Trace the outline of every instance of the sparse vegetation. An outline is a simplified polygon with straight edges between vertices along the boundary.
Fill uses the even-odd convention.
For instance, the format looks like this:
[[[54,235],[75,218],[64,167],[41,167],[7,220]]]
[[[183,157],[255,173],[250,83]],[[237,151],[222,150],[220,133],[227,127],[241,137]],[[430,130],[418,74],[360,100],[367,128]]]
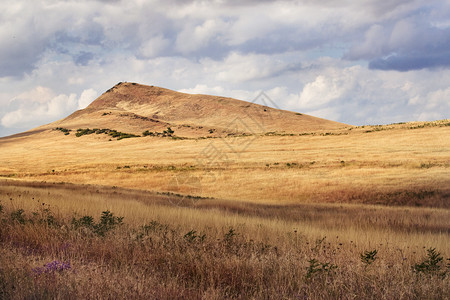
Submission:
[[[70,129],[59,127],[58,127],[53,130],[56,130],[63,132],[65,135],[69,135],[71,131]]]
[[[76,137],[80,137],[84,135],[97,134],[106,134],[118,140],[129,138],[139,137],[139,135],[132,134],[128,133],[119,132],[115,130],[107,129],[88,129],[90,128],[83,129],[79,128],[76,133]]]
[[[151,136],[164,137],[168,137],[177,138],[172,134],[174,134],[174,130],[173,130],[169,127],[168,126],[166,131],[165,129],[163,132],[152,132],[148,130],[145,131],[141,134],[144,136]]]
[[[450,259],[446,259],[448,260],[447,266],[443,266],[443,261],[444,259],[440,253],[434,248],[428,248],[427,251],[427,258],[420,263],[413,266],[413,270],[418,273],[423,273],[429,275],[438,275],[444,278],[450,270]]]
[[[378,252],[375,248],[374,250],[370,251],[366,251],[362,254],[360,255],[361,259],[362,262],[367,266],[373,263],[377,258],[376,256]]]
[[[118,217],[109,211],[103,211],[99,223],[94,223],[93,217],[89,216],[84,216],[78,219],[73,218],[71,224],[75,230],[82,228],[87,229],[100,236],[105,236],[107,232],[108,232],[116,228],[117,226],[122,224],[123,217]]]
[[[316,219],[316,212],[303,212],[310,217],[310,224],[285,219],[292,207],[262,207],[256,210],[242,204],[242,212],[227,201],[203,200],[202,205],[182,208],[168,205],[163,195],[151,199],[143,198],[134,193],[123,190],[93,187],[74,189],[39,187],[33,188],[0,186],[11,200],[3,201],[0,212],[0,296],[6,299],[51,298],[131,298],[135,299],[218,298],[286,298],[334,299],[347,294],[361,299],[406,298],[448,299],[449,275],[443,263],[445,257],[434,248],[427,249],[427,259],[421,259],[418,249],[425,235],[418,226],[413,232],[387,226],[378,231],[367,225],[366,217],[354,218],[361,211],[349,209],[344,219],[352,218],[353,230],[345,225],[336,231],[332,227],[341,225],[335,222],[343,217],[332,208],[316,207],[323,218]],[[372,250],[360,253],[370,242],[377,243],[382,251]],[[54,214],[51,208],[30,197],[38,197],[50,203],[60,213]],[[390,211],[379,208],[386,219],[399,220]],[[340,232],[339,236],[329,239],[322,236],[323,232]],[[99,218],[92,217],[107,204],[112,210],[103,210]],[[397,245],[392,241],[397,236],[408,244]],[[371,242],[365,240],[364,230],[370,230]],[[416,219],[421,212],[417,209],[409,218]],[[124,217],[118,217],[111,211],[122,211]],[[334,225],[328,228],[324,222],[327,218]]]

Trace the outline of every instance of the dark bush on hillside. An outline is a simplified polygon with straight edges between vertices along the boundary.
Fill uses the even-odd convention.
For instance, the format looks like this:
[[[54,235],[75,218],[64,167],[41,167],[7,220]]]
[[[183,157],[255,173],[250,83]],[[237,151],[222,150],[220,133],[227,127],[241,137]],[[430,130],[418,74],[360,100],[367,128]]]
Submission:
[[[84,135],[95,134],[93,133],[100,134],[107,134],[118,140],[124,139],[126,138],[139,137],[139,135],[135,135],[133,134],[120,132],[116,130],[106,129],[100,129],[96,128],[92,129],[87,128],[85,129],[78,129],[76,135],[78,137],[80,137]]]
[[[58,127],[53,130],[58,130],[62,132],[66,135],[69,135],[71,130],[66,128]]]

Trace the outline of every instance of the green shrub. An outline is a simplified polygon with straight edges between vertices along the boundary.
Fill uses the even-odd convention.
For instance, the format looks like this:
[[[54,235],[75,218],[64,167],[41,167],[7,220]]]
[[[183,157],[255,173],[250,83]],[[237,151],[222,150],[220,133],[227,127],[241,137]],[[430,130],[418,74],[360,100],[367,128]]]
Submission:
[[[26,222],[26,220],[24,215],[24,211],[23,209],[19,209],[17,210],[12,212],[10,216],[11,216],[11,220],[17,222],[21,224],[25,224]]]
[[[108,232],[116,228],[117,226],[122,224],[123,217],[119,217],[115,216],[109,210],[102,213],[100,220],[96,225],[92,216],[84,216],[78,219],[72,218],[72,227],[76,230],[80,228],[85,228],[89,229],[96,234],[100,236],[105,236],[107,232]]]
[[[442,253],[437,252],[435,248],[431,248],[427,249],[427,257],[424,261],[419,264],[415,264],[412,268],[417,273],[423,273],[429,275],[440,275],[444,277],[448,271],[448,267],[450,267],[450,266],[447,266],[447,270],[442,271],[441,273],[443,258],[441,254]]]
[[[66,128],[58,127],[53,129],[56,130],[60,131],[64,133],[64,135],[69,135],[71,130]]]
[[[310,279],[317,274],[328,274],[332,272],[333,270],[337,269],[337,266],[328,262],[326,263],[322,263],[315,259],[312,259],[307,262],[309,262],[309,266],[307,268],[306,279]]]
[[[377,250],[375,249],[371,251],[366,251],[362,254],[360,254],[361,261],[367,266],[371,264],[377,259],[376,254],[377,256]]]
[[[155,133],[148,131],[150,130],[147,130],[142,133],[142,134],[144,137],[147,136],[153,136],[154,134]]]
[[[167,137],[172,137],[173,139],[174,130],[173,130],[169,127],[168,126],[166,131],[165,129],[162,133],[160,132],[152,132],[148,130],[145,131],[141,134],[144,136],[150,136]]]
[[[202,242],[205,240],[206,236],[206,234],[200,235],[197,234],[197,231],[193,230],[190,231],[184,235],[184,239],[188,242],[191,243],[197,241]]]

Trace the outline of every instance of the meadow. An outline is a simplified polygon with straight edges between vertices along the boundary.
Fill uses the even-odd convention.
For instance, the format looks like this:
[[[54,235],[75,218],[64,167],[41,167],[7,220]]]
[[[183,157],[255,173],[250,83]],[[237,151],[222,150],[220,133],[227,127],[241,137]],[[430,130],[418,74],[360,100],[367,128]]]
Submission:
[[[198,199],[111,187],[7,181],[0,186],[2,207],[0,237],[0,298],[8,299],[103,298],[172,299],[337,299],[444,299],[449,297],[450,212],[444,209],[340,204],[263,205],[214,199]]]
[[[449,209],[450,181],[450,128],[445,120],[439,122],[356,127],[327,132],[291,135],[280,133],[224,139],[219,138],[179,140],[151,136],[110,141],[102,135],[73,137],[54,130],[33,135],[33,143],[26,137],[0,141],[0,265],[0,299],[115,299],[119,298],[136,299],[448,299],[450,295],[450,213]]]

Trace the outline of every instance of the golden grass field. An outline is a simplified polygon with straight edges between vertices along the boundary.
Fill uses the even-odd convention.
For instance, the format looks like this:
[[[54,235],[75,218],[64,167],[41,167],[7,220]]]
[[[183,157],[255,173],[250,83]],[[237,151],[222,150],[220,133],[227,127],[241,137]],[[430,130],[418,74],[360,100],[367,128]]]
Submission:
[[[311,117],[309,125],[296,131],[294,115],[286,115],[286,131],[280,121],[264,123],[277,131],[228,133],[212,118],[197,128],[193,118],[178,123],[169,118],[159,120],[174,130],[174,136],[145,136],[117,140],[108,135],[96,133],[75,137],[76,128],[92,128],[80,111],[70,118],[22,134],[0,139],[0,299],[108,298],[171,299],[448,299],[450,295],[449,267],[450,247],[450,120],[357,127],[328,122],[330,129],[313,127],[326,124]],[[141,124],[116,123],[120,111],[114,116],[100,125],[135,134],[142,134]],[[91,116],[108,110],[104,102],[96,101],[87,112]],[[72,131],[67,135],[53,128],[66,125]],[[128,107],[144,116],[146,111],[131,103]],[[372,250],[378,250],[373,261],[368,258]],[[104,211],[112,212],[113,216],[100,217]],[[152,129],[160,132],[160,124]],[[124,217],[121,223],[114,216]],[[148,115],[155,114],[148,108]]]
[[[0,154],[0,176],[24,180],[110,185],[154,191],[168,191],[174,188],[171,183],[176,176],[197,178],[201,188],[180,185],[178,192],[198,196],[263,203],[276,203],[335,202],[449,207],[450,184],[450,126],[440,126],[449,122],[444,120],[440,122],[396,125],[379,127],[350,128],[312,135],[288,136],[271,136],[259,135],[223,138],[174,140],[170,138],[148,137],[109,141],[106,135],[94,135],[76,137],[72,135],[65,136],[60,131],[46,131],[30,136],[0,140],[0,144],[3,150]],[[423,128],[409,129],[408,128],[425,124],[437,125]],[[370,132],[374,128],[380,130]]]

